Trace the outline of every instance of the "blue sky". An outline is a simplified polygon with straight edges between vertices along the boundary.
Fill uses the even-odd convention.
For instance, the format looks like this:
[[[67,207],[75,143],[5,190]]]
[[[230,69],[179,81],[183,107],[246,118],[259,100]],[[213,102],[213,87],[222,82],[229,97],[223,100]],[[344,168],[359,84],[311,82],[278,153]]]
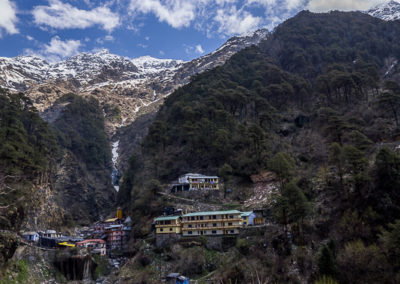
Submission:
[[[334,9],[346,10],[367,9],[385,0],[213,0],[37,0],[0,0],[0,56],[11,57],[23,54],[32,54],[41,56],[50,61],[58,61],[84,51],[93,52],[104,47],[114,53],[132,58],[147,55],[159,58],[168,58],[189,60],[215,50],[231,36],[248,32],[264,27],[271,29],[279,23],[303,9],[322,12]]]

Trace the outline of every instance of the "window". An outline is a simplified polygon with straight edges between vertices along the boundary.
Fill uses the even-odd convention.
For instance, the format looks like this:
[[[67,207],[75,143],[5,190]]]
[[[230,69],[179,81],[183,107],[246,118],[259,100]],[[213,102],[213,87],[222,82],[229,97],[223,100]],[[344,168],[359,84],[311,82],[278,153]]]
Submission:
[[[229,218],[233,219],[235,217],[232,215],[230,215]]]
[[[169,231],[172,231],[174,229],[170,228]]]
[[[212,232],[212,234],[216,234],[217,233],[214,229]]]
[[[233,234],[234,232],[234,230],[230,230],[230,233]]]
[[[171,221],[169,220],[164,222],[166,223],[164,224],[171,224]]]
[[[216,219],[216,217],[218,216],[214,215],[213,214],[212,219]]]
[[[160,228],[161,233],[163,230],[163,228]]]
[[[228,226],[232,226],[232,225],[231,221],[229,224],[228,222]]]
[[[191,220],[195,220],[195,217],[193,216],[192,215]]]
[[[203,216],[200,216],[200,220],[203,220]]]
[[[188,234],[191,235],[192,233],[192,231],[188,231]]]
[[[188,227],[191,228],[192,228],[192,224],[189,224]]]
[[[213,227],[216,227],[217,225],[217,223],[213,223]]]
[[[248,224],[246,223],[248,222],[243,222],[244,225]]]

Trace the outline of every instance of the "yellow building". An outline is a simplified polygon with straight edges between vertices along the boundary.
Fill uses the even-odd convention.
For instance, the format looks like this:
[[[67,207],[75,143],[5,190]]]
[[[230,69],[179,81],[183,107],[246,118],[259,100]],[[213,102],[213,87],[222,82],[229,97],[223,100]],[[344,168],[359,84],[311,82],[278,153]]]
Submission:
[[[118,219],[122,219],[123,217],[122,209],[119,207],[117,209],[117,216],[116,216]]]
[[[159,217],[154,220],[155,222],[156,234],[181,234],[181,216],[162,216],[164,217]]]
[[[254,221],[254,225],[264,225],[265,223],[265,218],[263,217],[255,217],[253,223]]]
[[[212,235],[227,235],[238,234],[240,228],[242,224],[241,212],[237,210],[231,210],[227,211],[220,211],[198,212],[186,214],[182,216],[182,235],[185,236]]]
[[[253,212],[254,211],[249,211],[245,212],[242,212],[241,214],[243,226],[245,226],[245,227],[250,225],[254,225],[254,220],[256,216]]]

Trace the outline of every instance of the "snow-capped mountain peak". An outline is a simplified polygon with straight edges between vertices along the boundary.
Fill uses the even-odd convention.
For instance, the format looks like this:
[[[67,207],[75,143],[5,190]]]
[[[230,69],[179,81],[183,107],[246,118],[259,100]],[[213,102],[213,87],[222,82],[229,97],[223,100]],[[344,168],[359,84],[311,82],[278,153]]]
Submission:
[[[63,94],[72,92],[84,96],[92,96],[98,99],[102,105],[114,106],[121,111],[121,121],[114,122],[117,124],[132,122],[136,117],[153,108],[177,88],[188,83],[192,76],[223,64],[235,53],[246,47],[257,44],[269,35],[268,30],[258,30],[258,31],[244,35],[231,38],[217,50],[201,57],[188,62],[171,59],[161,59],[145,56],[133,59],[113,54],[106,49],[78,54],[60,62],[50,63],[41,58],[33,56],[20,56],[12,58],[0,58],[0,86],[16,91],[24,91],[33,101],[38,110],[42,112],[51,106]]]
[[[160,59],[149,56],[144,56],[136,58],[135,58],[131,60],[136,67],[143,73],[154,73],[167,68],[168,69],[174,69],[181,65],[181,64],[185,62],[181,60],[165,59]]]
[[[365,12],[372,16],[388,21],[396,20],[400,19],[400,3],[396,1],[392,0],[391,1],[380,4],[369,10]]]

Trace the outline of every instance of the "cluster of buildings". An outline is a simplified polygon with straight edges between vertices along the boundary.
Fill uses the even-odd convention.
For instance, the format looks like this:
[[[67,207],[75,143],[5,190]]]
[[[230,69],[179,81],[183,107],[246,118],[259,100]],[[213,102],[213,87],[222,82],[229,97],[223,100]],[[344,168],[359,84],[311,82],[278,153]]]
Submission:
[[[21,234],[25,241],[31,243],[35,243],[41,247],[62,249],[75,247],[88,249],[91,253],[96,254],[105,255],[113,250],[123,249],[129,239],[132,223],[130,216],[123,218],[122,210],[118,207],[116,216],[101,222],[97,222],[89,228],[83,229],[78,237],[74,236],[64,236],[54,230],[47,230],[44,232],[25,232]]]
[[[172,184],[171,192],[176,192],[196,190],[219,190],[219,177],[217,176],[208,176],[200,174],[194,173],[187,173],[187,174],[180,176],[177,183]]]
[[[156,237],[162,237],[169,236],[173,237],[177,235],[184,236],[207,236],[230,235],[234,235],[239,234],[241,228],[256,225],[261,225],[265,223],[265,215],[263,210],[258,210],[246,212],[242,212],[237,210],[230,210],[226,211],[215,211],[197,212],[177,215],[161,216],[154,219]]]

